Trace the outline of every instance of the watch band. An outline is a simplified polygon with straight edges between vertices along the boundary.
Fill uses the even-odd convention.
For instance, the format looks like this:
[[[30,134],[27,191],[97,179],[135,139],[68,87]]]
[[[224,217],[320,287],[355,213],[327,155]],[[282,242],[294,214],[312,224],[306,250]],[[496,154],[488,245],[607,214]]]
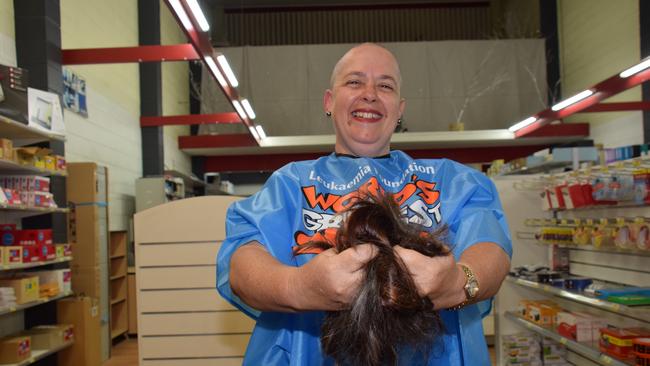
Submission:
[[[466,276],[466,280],[463,289],[466,295],[466,299],[459,304],[448,309],[451,310],[459,310],[465,306],[471,301],[475,299],[478,292],[478,282],[476,277],[470,267],[462,263],[458,263]]]

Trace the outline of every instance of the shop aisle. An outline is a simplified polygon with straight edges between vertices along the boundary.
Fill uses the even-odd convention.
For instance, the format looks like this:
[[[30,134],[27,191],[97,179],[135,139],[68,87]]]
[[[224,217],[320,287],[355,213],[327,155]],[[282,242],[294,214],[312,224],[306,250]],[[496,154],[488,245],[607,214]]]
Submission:
[[[138,345],[137,338],[130,338],[122,341],[113,347],[110,359],[103,364],[103,366],[138,366]]]

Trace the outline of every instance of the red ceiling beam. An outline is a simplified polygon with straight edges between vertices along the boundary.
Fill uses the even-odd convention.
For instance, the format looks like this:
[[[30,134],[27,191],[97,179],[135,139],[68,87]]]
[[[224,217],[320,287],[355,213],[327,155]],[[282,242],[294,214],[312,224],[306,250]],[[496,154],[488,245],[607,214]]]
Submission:
[[[222,54],[218,52],[212,47],[208,33],[200,30],[199,23],[195,17],[186,0],[164,0],[177,22],[181,29],[186,35],[195,49],[197,53],[206,65],[217,84],[222,90],[234,109],[237,110],[234,102],[240,99],[237,89],[233,87],[228,83],[225,85],[219,82],[214,72],[220,73],[225,78],[225,73],[221,66],[217,61],[217,57]],[[250,131],[255,129],[254,123],[248,117],[242,116],[242,123],[247,126]],[[214,70],[206,60],[207,57],[212,57],[217,70]],[[190,21],[184,24],[178,12],[185,14]],[[251,136],[256,146],[260,146],[256,139],[252,137],[252,131]]]
[[[172,116],[152,116],[148,117],[142,116],[140,118],[140,123],[141,127],[167,126],[170,125],[190,125],[213,124],[234,124],[242,122],[239,116],[236,112],[226,112],[228,113],[206,114],[180,115]]]
[[[100,48],[80,49],[72,49],[62,50],[62,64],[67,65],[94,64],[119,63],[152,62],[197,60],[199,56],[191,44],[179,44],[177,45],[152,45],[133,47]]]
[[[582,112],[607,112],[622,111],[645,110],[650,110],[650,102],[641,101],[639,102],[628,102],[606,103],[601,103],[587,108]]]
[[[256,140],[249,134],[223,134],[219,135],[206,135],[184,136],[180,136],[178,141],[179,145],[179,149],[208,148],[217,146],[220,147],[249,147],[258,146]],[[255,159],[260,160],[261,155],[257,155]]]
[[[206,156],[204,160],[204,172],[233,172],[256,171],[274,171],[287,164],[295,161],[315,159],[330,153],[293,153],[289,154],[267,154],[263,155]],[[498,159],[503,159],[507,161],[534,153],[550,145],[532,145],[530,146],[489,147],[410,150],[404,151],[414,158],[448,158],[463,163],[483,163]]]
[[[626,78],[622,78],[617,74],[587,89],[594,91],[594,94],[578,102],[568,106],[558,111],[554,111],[550,108],[542,111],[533,116],[538,120],[534,123],[515,132],[516,137],[523,137],[553,121],[562,119],[576,113],[583,112],[588,108],[596,105],[605,99],[649,80],[650,78],[650,69],[647,69]]]
[[[560,124],[551,124],[545,125],[538,129],[525,136],[524,138],[535,137],[557,137],[576,136],[577,139],[584,137],[589,136],[590,132],[590,127],[589,123],[562,123]]]

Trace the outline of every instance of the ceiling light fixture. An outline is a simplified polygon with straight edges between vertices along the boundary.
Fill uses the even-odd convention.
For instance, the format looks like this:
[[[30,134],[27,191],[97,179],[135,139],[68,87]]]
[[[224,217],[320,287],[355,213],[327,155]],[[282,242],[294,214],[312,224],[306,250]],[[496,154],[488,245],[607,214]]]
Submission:
[[[188,30],[193,28],[192,24],[181,4],[179,0],[169,0],[169,3],[178,17],[182,24],[184,28]]]
[[[256,125],[255,128],[259,136],[262,140],[266,138],[267,136],[261,125]]]
[[[625,70],[618,75],[622,78],[626,78],[650,67],[650,57],[648,58],[636,65]]]
[[[232,102],[237,112],[242,120],[246,120],[246,116],[245,112],[240,103],[238,100],[232,100]]]
[[[223,76],[219,70],[216,64],[211,56],[205,56],[205,61],[208,66],[214,75],[221,86],[225,88],[227,85],[227,83]]]
[[[253,110],[251,105],[247,99],[244,99],[240,101],[250,120],[251,119],[252,120],[256,118],[256,116]]]
[[[236,87],[238,86],[238,82],[233,71],[232,70],[225,56],[224,55],[220,55],[217,57],[217,61],[220,65],[232,87]]]
[[[198,3],[197,0],[187,0],[187,2],[194,16],[198,23],[200,28],[203,32],[207,32],[210,28],[209,24],[202,11],[201,8]]]
[[[509,131],[514,133],[515,132],[523,128],[528,126],[536,121],[538,119],[535,117],[531,116],[515,124],[509,128],[508,129]]]
[[[576,103],[594,94],[594,92],[590,90],[585,90],[561,102],[554,105],[551,109],[556,112],[563,109],[568,106]]]
[[[249,126],[249,129],[251,133],[256,140],[260,140],[260,136],[259,136],[257,131],[255,127],[253,126]]]

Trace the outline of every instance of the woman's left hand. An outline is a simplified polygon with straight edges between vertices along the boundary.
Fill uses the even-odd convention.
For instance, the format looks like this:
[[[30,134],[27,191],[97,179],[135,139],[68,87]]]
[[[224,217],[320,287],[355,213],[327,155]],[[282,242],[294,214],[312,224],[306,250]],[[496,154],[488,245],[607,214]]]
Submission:
[[[467,298],[464,289],[466,277],[463,271],[456,262],[453,255],[430,257],[422,254],[414,250],[404,248],[400,246],[394,246],[395,252],[399,255],[413,279],[420,295],[424,297],[428,297],[433,303],[436,310],[449,308],[459,304]]]

